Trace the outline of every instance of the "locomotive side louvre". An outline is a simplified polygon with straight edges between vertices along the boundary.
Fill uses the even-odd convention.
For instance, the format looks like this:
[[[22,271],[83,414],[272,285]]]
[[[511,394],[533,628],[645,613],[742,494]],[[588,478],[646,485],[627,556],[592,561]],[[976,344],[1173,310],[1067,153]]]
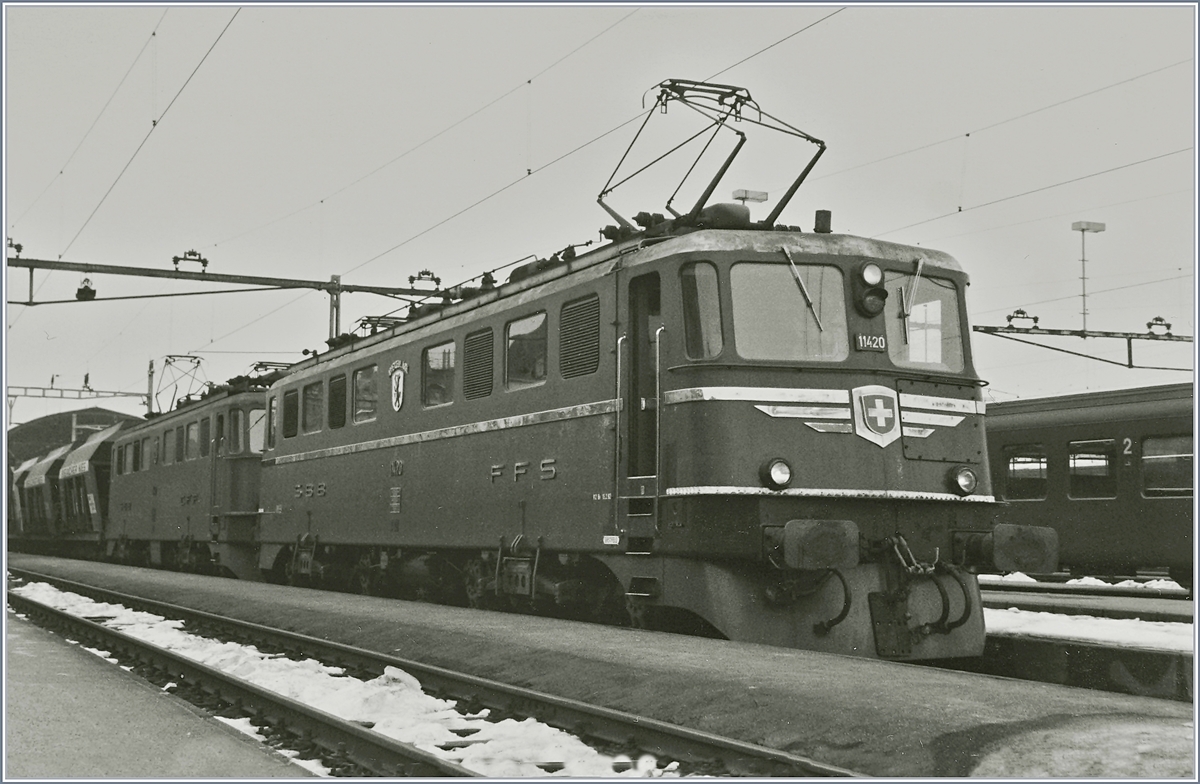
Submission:
[[[265,428],[265,406],[262,392],[216,392],[201,401],[193,402],[128,430],[113,444],[112,486],[109,511],[110,524],[105,539],[107,554],[119,560],[154,566],[234,574],[244,578],[255,578],[253,547],[258,504],[258,487]]]
[[[1014,521],[1053,527],[1059,531],[1061,564],[1075,573],[1102,575],[1132,574],[1136,569],[1167,567],[1175,581],[1191,586],[1194,561],[1193,482],[1193,433],[1194,391],[1192,383],[1012,401],[992,405],[988,420],[988,440],[998,497],[1009,504],[1003,514]]]

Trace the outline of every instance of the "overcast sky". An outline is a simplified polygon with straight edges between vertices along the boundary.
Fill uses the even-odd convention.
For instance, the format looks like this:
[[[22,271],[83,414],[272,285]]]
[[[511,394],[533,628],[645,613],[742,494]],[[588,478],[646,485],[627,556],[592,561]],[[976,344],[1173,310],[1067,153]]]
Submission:
[[[1183,336],[1195,333],[1196,15],[1195,5],[1027,6],[540,6],[529,7],[29,6],[5,5],[5,224],[22,257],[170,269],[172,257],[196,249],[214,272],[401,286],[426,267],[451,284],[524,257],[595,239],[610,219],[594,201],[636,131],[644,98],[665,78],[708,80],[745,87],[764,110],[826,142],[828,150],[779,221],[812,229],[814,210],[831,209],[835,231],[936,248],[954,255],[971,277],[968,305],[973,325],[1001,325],[1017,307],[1039,317],[1042,328],[1081,329],[1079,221],[1103,222],[1107,231],[1086,236],[1088,329],[1140,332],[1158,315]],[[144,391],[147,363],[183,353],[201,356],[204,378],[219,382],[247,371],[255,360],[294,361],[328,337],[328,299],[320,292],[283,291],[6,308],[7,384],[79,388],[86,373],[93,389]],[[991,400],[1189,381],[1191,372],[1137,371],[976,334],[975,361]],[[763,218],[813,149],[749,129],[747,148],[713,200],[729,200],[734,187],[768,191],[772,201],[753,208]],[[661,212],[676,183],[643,175],[609,199],[622,213]],[[103,276],[91,279],[100,297],[200,291],[190,282]],[[1192,368],[1192,343],[1134,343],[1137,364]],[[73,299],[82,275],[38,271],[33,282],[36,300]],[[343,298],[342,330],[350,331],[359,317],[390,312],[399,303],[366,293]],[[1058,338],[1044,343],[1125,362],[1125,341]],[[98,403],[21,399],[13,409],[13,423]],[[28,298],[28,271],[7,272],[7,300]],[[100,401],[107,408],[142,414],[137,398]],[[695,127],[664,127],[679,142]]]

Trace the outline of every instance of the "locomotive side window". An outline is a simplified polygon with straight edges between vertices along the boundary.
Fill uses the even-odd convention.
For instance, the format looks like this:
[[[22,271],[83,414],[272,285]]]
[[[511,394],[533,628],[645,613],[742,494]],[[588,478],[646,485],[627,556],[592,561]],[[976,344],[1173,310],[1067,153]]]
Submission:
[[[730,270],[735,349],[745,359],[799,361],[842,361],[849,355],[843,276],[840,270],[834,266],[751,263],[737,263]]]
[[[301,415],[301,427],[304,433],[312,433],[321,429],[321,420],[324,394],[322,382],[317,382],[304,386],[302,391],[303,403]]]
[[[600,324],[598,295],[593,295],[563,304],[560,314],[559,359],[561,377],[565,379],[583,376],[597,372],[599,365]]]
[[[231,409],[229,412],[229,427],[228,450],[229,454],[240,454],[243,450],[243,429],[244,425],[243,412],[239,409]]]
[[[132,459],[131,472],[139,472],[141,469],[142,456],[141,451],[141,446],[140,442],[135,440],[130,445],[132,452]]]
[[[959,304],[957,290],[951,281],[927,276],[887,270],[884,284],[888,292],[884,316],[889,355],[896,366],[959,372],[964,368],[962,329],[959,320]]]
[[[328,419],[329,428],[334,429],[343,427],[346,423],[347,383],[345,373],[331,377],[329,384]]]
[[[168,465],[174,462],[175,452],[175,433],[174,429],[169,429],[164,432],[163,439],[163,448],[162,461],[164,465]]]
[[[1193,436],[1189,435],[1151,436],[1143,439],[1141,461],[1143,493],[1146,497],[1192,497],[1194,493],[1193,482]]]
[[[288,438],[296,436],[298,431],[299,409],[299,393],[295,390],[291,390],[284,393],[283,398],[283,408],[282,431],[284,437]]]
[[[218,456],[225,454],[226,446],[225,418],[224,414],[217,414],[216,418],[215,433],[216,447],[215,451]]]
[[[1005,467],[1005,497],[1010,500],[1035,500],[1047,498],[1047,458],[1044,448],[1040,445],[1017,445],[1004,447],[1002,451]]]
[[[1115,441],[1109,439],[1103,440],[1071,442],[1069,446],[1069,497],[1078,499],[1109,498],[1116,497]]]
[[[354,424],[373,420],[376,416],[378,398],[375,383],[377,365],[371,365],[354,371],[352,400]]]
[[[175,428],[175,449],[174,458],[176,463],[180,463],[184,461],[185,450],[184,427],[180,426]]]
[[[116,457],[114,462],[115,464],[116,474],[119,476],[124,474],[124,456],[126,448],[125,445],[119,445],[116,449]]]
[[[249,451],[253,453],[261,453],[264,447],[266,415],[264,408],[250,408],[248,415],[248,426],[247,441]]]
[[[683,265],[681,269],[681,281],[686,355],[692,359],[711,359],[717,357],[723,349],[721,316],[717,273],[716,268],[709,262],[697,262]]]
[[[152,462],[151,440],[148,436],[147,438],[142,439],[142,464],[141,471],[149,470]]]
[[[452,402],[454,391],[455,357],[455,343],[452,341],[425,349],[423,353],[422,398],[424,406],[444,405]]]
[[[268,400],[266,431],[266,449],[273,449],[275,446],[275,441],[276,437],[275,432],[277,416],[277,397],[271,396]]]
[[[186,429],[186,444],[184,458],[186,460],[193,460],[198,456],[199,448],[199,433],[198,422],[192,422],[187,424]]]
[[[207,417],[200,421],[200,432],[199,439],[200,457],[207,457],[210,451],[211,428],[210,424],[211,420]]]
[[[511,390],[525,388],[542,384],[546,379],[547,331],[547,320],[545,311],[507,323],[506,329],[506,387]]]
[[[466,399],[475,399],[485,397],[492,393],[493,385],[493,329],[487,328],[467,335],[464,341],[463,382],[463,394]]]

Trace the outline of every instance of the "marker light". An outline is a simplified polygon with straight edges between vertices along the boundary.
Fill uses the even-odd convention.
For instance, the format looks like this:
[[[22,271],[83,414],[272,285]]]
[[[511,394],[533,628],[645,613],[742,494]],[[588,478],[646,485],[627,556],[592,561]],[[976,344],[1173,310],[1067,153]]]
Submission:
[[[760,478],[764,485],[769,488],[779,490],[789,485],[792,479],[792,471],[787,462],[779,458],[766,461],[759,470]]]

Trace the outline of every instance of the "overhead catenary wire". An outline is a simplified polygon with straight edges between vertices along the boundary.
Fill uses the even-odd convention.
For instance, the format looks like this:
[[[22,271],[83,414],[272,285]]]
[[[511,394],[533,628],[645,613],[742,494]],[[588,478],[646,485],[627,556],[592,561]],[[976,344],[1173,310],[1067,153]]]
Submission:
[[[588,39],[529,78],[435,133],[391,159],[318,200],[273,220],[214,243],[205,247],[214,248],[268,228],[321,205],[347,191],[415,152],[522,89],[531,86],[533,80],[543,75],[637,13],[641,9],[635,9]]]
[[[644,114],[640,112],[635,115],[593,138],[539,167],[531,169],[528,173],[514,180],[462,209],[351,268],[341,274],[347,274],[363,267],[398,249],[508,190],[529,177],[554,165],[601,140],[641,118]],[[209,341],[205,346],[211,345],[240,332],[298,301],[312,292],[306,292],[287,302],[224,334]],[[829,15],[786,36],[770,46],[764,48],[717,73],[719,75],[736,66],[741,64],[825,20],[834,14]],[[199,354],[204,347],[193,351]]]
[[[241,11],[239,7],[222,30],[191,73],[160,115],[152,121],[151,129],[145,136],[121,171],[71,240],[59,255],[60,260],[62,258],[86,228],[128,169],[158,126],[186,88]]]
[[[956,215],[990,206],[1044,191],[1151,162],[1193,150],[1194,148],[1190,146],[1181,149],[1113,167],[1026,191],[968,207],[961,207],[957,210],[883,232],[877,233],[870,236],[874,239]]]

